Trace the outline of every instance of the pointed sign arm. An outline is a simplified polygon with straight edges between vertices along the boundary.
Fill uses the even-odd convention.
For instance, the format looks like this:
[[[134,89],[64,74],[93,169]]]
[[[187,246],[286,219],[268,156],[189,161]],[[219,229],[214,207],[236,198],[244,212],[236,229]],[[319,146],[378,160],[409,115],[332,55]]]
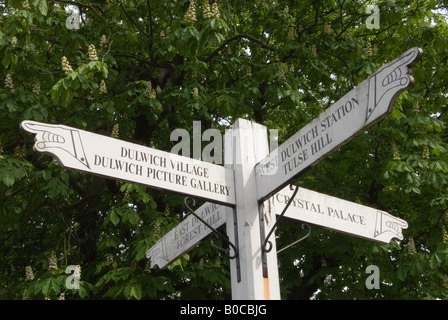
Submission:
[[[231,169],[207,162],[194,159],[98,134],[58,124],[49,124],[26,120],[21,123],[21,128],[27,132],[35,135],[34,149],[39,152],[54,156],[62,166],[79,171],[98,175],[114,179],[145,185],[186,195],[190,195],[214,202],[229,205],[235,205],[235,196],[233,174]]]
[[[255,169],[257,184],[258,201],[264,201],[281,189],[292,179],[299,176],[323,159],[362,132],[385,117],[392,112],[394,103],[398,96],[404,91],[412,87],[414,83],[410,68],[421,58],[422,52],[421,48],[415,47],[407,51],[401,56],[389,63],[384,65],[367,79],[362,82],[292,136],[256,165]]]

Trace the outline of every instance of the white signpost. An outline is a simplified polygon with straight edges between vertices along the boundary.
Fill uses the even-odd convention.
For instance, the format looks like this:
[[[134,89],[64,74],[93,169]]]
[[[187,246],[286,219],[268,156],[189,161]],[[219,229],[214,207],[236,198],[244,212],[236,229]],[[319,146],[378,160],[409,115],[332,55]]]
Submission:
[[[202,240],[213,231],[203,223],[195,216],[190,214],[178,225],[166,234],[148,251],[146,256],[150,259],[150,264],[151,268],[157,267],[163,269],[178,258],[192,249]],[[207,202],[197,209],[195,212],[200,218],[208,223],[212,228],[217,229],[226,223],[227,216],[232,209],[229,207],[213,203]]]
[[[382,119],[392,112],[395,99],[405,90],[413,85],[413,78],[409,75],[408,68],[420,59],[423,51],[419,48],[412,48],[398,58],[382,67],[374,74],[362,82],[291,137],[271,153],[256,166],[258,200],[266,199],[280,189],[293,178],[308,169],[352,139],[357,135]]]
[[[372,240],[387,243],[393,238],[403,239],[402,230],[408,227],[406,222],[385,212],[301,188],[293,195],[289,189],[284,187],[295,178],[370,126],[379,121],[392,111],[394,102],[400,93],[412,86],[414,80],[410,75],[410,67],[420,59],[423,50],[412,48],[396,59],[380,68],[377,72],[361,83],[269,154],[266,127],[239,118],[225,134],[225,163],[224,167],[65,126],[48,124],[31,121],[23,121],[20,126],[29,133],[36,134],[34,147],[36,151],[54,155],[64,167],[115,179],[127,181],[203,199],[209,201],[194,211],[186,204],[191,214],[176,227],[159,240],[147,253],[152,265],[163,268],[193,247],[213,231],[229,244],[233,251],[221,248],[231,260],[232,299],[280,299],[276,245],[275,240],[276,214]],[[225,222],[228,238],[216,230]]]
[[[388,213],[380,210],[313,191],[300,187],[284,216],[293,219],[323,227],[355,236],[383,243],[388,243],[394,238],[401,240],[403,239],[402,229],[406,229],[408,226],[407,222]],[[268,204],[264,207],[268,208],[277,215],[279,216],[294,193],[288,186],[269,199]]]
[[[47,153],[56,157],[62,166],[76,170],[125,181],[133,182],[178,193],[196,196],[210,201],[232,205],[235,205],[235,194],[232,170],[221,166],[128,142],[62,125],[55,125],[30,121],[22,121],[21,126],[25,131],[36,134],[34,149],[39,152]]]
[[[386,212],[366,206],[313,191],[305,188],[300,187],[284,216],[288,218],[311,224],[363,238],[388,244],[394,237],[399,240],[403,239],[402,229],[408,228],[407,222]],[[166,234],[147,252],[147,256],[150,260],[152,269],[156,266],[162,269],[196,246],[213,231],[201,222],[193,215],[188,215],[181,223]],[[232,208],[225,206],[208,202],[197,209],[195,213],[217,230],[226,223],[226,216],[231,214]],[[280,215],[295,192],[288,187],[286,187],[264,202],[266,219],[275,219],[273,215]]]

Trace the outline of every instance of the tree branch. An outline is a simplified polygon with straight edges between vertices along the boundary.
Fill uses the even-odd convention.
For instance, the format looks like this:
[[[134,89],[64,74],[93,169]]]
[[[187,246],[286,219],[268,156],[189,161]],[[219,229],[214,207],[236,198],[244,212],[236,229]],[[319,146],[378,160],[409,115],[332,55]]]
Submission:
[[[173,70],[175,69],[175,65],[172,63],[167,62],[163,63],[159,63],[148,60],[133,54],[121,53],[114,53],[113,56],[116,57],[125,57],[134,59],[139,61],[150,66],[157,68],[162,68],[166,69]]]
[[[118,1],[119,6],[123,9],[122,10],[126,16],[138,29],[145,37],[149,39],[151,38],[141,26],[129,16],[126,10],[123,6],[121,2],[122,1]]]
[[[75,1],[67,0],[55,0],[55,2],[64,3],[81,7],[85,7],[88,8],[93,9],[93,6],[91,4],[87,4]]]
[[[152,49],[153,45],[153,33],[152,16],[152,12],[150,2],[151,1],[147,0],[146,3],[147,3],[149,19],[149,25],[150,39],[149,37],[150,45],[150,49]]]
[[[248,34],[243,33],[231,37],[225,40],[210,56],[205,59],[205,62],[208,62],[213,58],[228,44],[233,41],[237,40],[241,38],[244,38],[254,42],[258,44],[262,47],[266,49],[271,51],[275,51],[275,48],[267,44],[266,44],[261,40],[253,36]]]

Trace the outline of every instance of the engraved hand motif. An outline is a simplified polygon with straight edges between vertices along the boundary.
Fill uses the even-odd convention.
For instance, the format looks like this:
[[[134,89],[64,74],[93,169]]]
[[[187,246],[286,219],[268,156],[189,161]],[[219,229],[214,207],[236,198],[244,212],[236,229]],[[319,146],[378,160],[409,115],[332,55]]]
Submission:
[[[23,121],[21,124],[22,129],[30,133],[36,134],[34,148],[38,152],[48,153],[55,156],[63,166],[64,164],[61,158],[64,158],[68,153],[71,157],[76,159],[89,169],[90,168],[85,155],[79,131],[60,125],[54,125],[41,123],[33,121]]]
[[[393,104],[395,99],[399,94],[413,85],[414,81],[413,77],[410,74],[410,67],[418,61],[423,53],[420,48],[412,48],[395,60],[385,65],[368,79],[369,84],[368,103],[366,122],[369,120],[376,109],[382,110],[384,107],[388,108]],[[377,108],[381,103],[389,103],[381,108]]]
[[[393,233],[399,240],[403,239],[402,229],[408,229],[408,223],[404,220],[393,216],[385,212],[377,211],[376,222],[375,233],[375,237],[379,236],[384,233],[389,232]]]

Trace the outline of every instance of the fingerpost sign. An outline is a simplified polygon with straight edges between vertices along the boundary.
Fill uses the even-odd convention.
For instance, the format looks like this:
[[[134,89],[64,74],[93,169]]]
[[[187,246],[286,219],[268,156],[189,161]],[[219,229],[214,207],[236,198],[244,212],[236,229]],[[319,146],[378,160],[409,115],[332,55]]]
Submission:
[[[393,238],[403,239],[402,230],[408,227],[407,222],[386,212],[301,188],[291,193],[286,186],[320,161],[392,112],[395,99],[404,91],[410,88],[414,81],[410,74],[411,68],[422,56],[421,48],[412,48],[393,61],[384,65],[377,71],[350,91],[277,148],[269,153],[266,127],[243,119],[238,119],[226,133],[224,138],[225,160],[222,166],[139,145],[59,124],[49,124],[26,120],[21,123],[21,128],[27,132],[35,135],[34,151],[45,153],[55,157],[63,167],[87,173],[139,184],[205,200],[205,204],[193,212],[187,205],[191,213],[177,226],[160,239],[147,253],[151,266],[163,268],[190,250],[212,232],[222,236],[216,229],[226,223],[227,238],[223,238],[233,249],[232,255],[224,248],[219,247],[231,260],[230,266],[232,299],[280,299],[280,290],[275,239],[276,215],[293,219],[371,240],[387,243]],[[265,245],[269,242],[269,251]]]

